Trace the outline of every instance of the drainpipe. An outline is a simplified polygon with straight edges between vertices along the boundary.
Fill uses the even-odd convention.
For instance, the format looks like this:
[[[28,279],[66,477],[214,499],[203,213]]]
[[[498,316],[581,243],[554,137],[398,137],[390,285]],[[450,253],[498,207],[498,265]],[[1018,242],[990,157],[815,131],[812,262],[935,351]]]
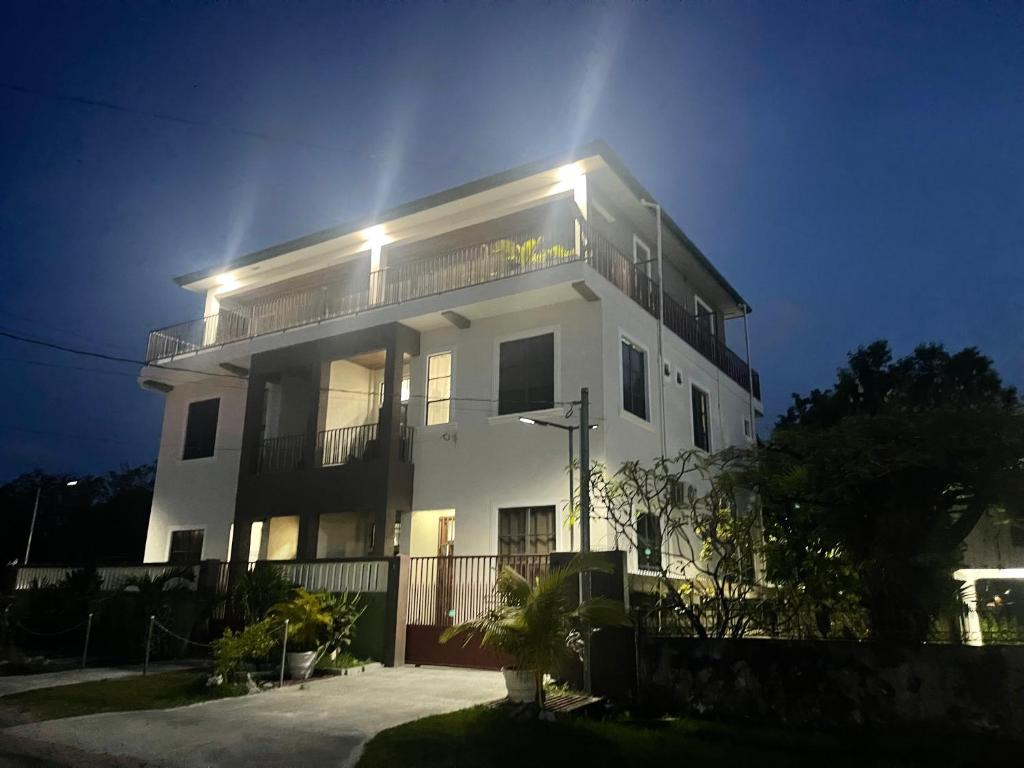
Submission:
[[[662,229],[662,210],[660,204],[641,199],[642,205],[655,210],[657,223],[657,233],[656,237],[658,280],[658,337],[657,341],[659,393],[661,424],[661,456],[665,459],[667,452],[667,439],[666,428],[667,422],[665,410],[665,386],[663,342],[663,310],[664,300]]]
[[[751,437],[756,448],[757,442],[754,399],[753,396],[753,372],[751,360],[748,321],[749,308],[745,302],[741,306],[743,313],[743,321],[745,344],[746,357],[748,368],[748,397],[751,431]]]

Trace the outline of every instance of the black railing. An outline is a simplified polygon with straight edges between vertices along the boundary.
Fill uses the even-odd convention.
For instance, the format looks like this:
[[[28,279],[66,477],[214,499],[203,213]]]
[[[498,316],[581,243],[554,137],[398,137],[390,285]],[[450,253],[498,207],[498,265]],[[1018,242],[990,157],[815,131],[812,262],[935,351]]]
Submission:
[[[658,314],[657,283],[647,272],[647,266],[639,266],[625,256],[609,241],[586,222],[581,219],[577,221],[583,236],[585,261],[620,290],[636,302],[655,318]]]
[[[374,457],[377,453],[378,424],[374,423],[365,425],[332,429],[318,432],[318,454],[321,466],[335,466]]]
[[[257,471],[259,474],[294,470],[304,467],[304,451],[305,435],[299,434],[268,438],[264,438],[260,446]]]

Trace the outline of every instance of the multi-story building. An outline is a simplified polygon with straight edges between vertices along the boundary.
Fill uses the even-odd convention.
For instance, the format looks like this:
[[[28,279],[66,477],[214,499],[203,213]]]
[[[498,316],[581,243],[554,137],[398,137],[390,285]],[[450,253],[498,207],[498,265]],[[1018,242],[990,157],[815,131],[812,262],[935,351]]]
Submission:
[[[569,446],[580,435],[542,424],[577,425],[581,388],[589,389],[592,458],[613,467],[630,458],[648,459],[694,447],[712,451],[752,440],[761,409],[759,376],[726,343],[726,320],[745,317],[749,306],[606,145],[593,143],[564,159],[529,164],[414,201],[366,221],[335,227],[177,278],[179,286],[205,296],[204,317],[151,332],[141,385],[164,394],[165,408],[154,499],[146,548],[146,561],[317,559],[408,553],[413,555],[542,553],[579,547],[579,533],[567,525]],[[613,546],[613,532],[597,521],[590,532],[594,548]]]

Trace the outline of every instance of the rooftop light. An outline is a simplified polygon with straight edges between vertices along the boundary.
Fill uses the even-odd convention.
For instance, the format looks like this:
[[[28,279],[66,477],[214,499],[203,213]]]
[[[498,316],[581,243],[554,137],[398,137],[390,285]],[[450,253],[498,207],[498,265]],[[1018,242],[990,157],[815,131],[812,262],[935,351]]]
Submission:
[[[528,424],[533,425],[537,422],[533,419],[525,417],[519,417],[519,421],[525,424]]]
[[[583,172],[577,164],[574,163],[563,166],[558,169],[558,175],[559,181],[567,187],[573,187],[578,180],[583,176]]]

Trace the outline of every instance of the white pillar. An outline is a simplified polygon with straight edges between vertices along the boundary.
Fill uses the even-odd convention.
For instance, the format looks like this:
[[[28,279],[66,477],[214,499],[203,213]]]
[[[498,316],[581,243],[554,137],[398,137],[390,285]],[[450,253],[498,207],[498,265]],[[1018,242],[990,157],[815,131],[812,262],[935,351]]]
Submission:
[[[977,610],[977,600],[976,581],[970,580],[965,582],[961,590],[962,599],[967,610],[961,619],[962,635],[965,644],[973,646],[981,646],[983,642],[979,616]]]

